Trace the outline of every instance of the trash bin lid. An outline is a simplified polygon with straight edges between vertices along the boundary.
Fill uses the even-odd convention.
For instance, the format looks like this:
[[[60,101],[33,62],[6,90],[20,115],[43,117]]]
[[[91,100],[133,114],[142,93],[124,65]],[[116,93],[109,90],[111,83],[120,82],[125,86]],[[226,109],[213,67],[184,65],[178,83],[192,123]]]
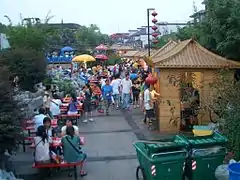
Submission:
[[[152,143],[147,143],[145,144],[145,148],[146,148],[149,154],[156,153],[164,152],[169,151],[167,152],[172,151],[176,151],[184,148],[186,144],[183,142],[172,139],[173,140],[167,140],[169,141],[164,140],[160,141],[156,143],[157,142],[150,144]]]
[[[187,143],[193,147],[204,146],[221,145],[226,145],[228,141],[226,137],[216,132],[211,135],[207,136],[187,136],[181,135],[181,138],[184,139],[185,139],[186,143]]]

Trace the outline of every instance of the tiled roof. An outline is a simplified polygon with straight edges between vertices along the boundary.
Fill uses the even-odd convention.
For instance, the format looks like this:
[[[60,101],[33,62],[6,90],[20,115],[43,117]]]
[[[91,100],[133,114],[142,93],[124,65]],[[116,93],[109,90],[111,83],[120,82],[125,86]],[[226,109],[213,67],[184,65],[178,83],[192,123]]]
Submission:
[[[171,40],[161,48],[159,49],[151,56],[152,58],[153,63],[156,63],[159,57],[160,57],[167,52],[177,45],[178,43],[172,40]]]
[[[161,56],[155,59],[155,67],[164,68],[239,68],[240,66],[238,62],[226,59],[227,58],[222,57],[211,52],[192,39],[188,39],[190,40],[183,41],[179,43],[174,47],[172,49],[165,53]]]
[[[138,51],[128,51],[127,53],[122,56],[125,57],[134,57],[137,52],[138,54]]]
[[[119,50],[133,50],[134,48],[133,47],[122,45],[114,44],[108,49]]]
[[[143,57],[148,56],[148,50],[144,50],[146,49],[140,51],[133,56],[137,57]],[[150,52],[152,54],[153,54],[157,51],[155,49],[151,49]]]

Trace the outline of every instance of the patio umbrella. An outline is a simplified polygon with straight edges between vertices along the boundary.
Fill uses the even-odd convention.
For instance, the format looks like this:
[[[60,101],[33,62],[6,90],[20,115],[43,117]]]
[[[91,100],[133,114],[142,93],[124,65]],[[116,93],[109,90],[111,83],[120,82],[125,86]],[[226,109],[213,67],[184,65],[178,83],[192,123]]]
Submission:
[[[97,60],[92,56],[87,54],[82,54],[84,55],[79,55],[73,58],[72,61],[73,62],[85,62],[83,63],[89,62],[93,62]]]
[[[64,47],[61,49],[61,52],[67,52],[74,51],[74,49],[72,47],[68,46]]]
[[[98,50],[107,50],[108,48],[102,44],[101,44],[94,49]]]
[[[96,59],[107,60],[108,60],[108,57],[106,55],[102,54],[99,54],[95,56]]]

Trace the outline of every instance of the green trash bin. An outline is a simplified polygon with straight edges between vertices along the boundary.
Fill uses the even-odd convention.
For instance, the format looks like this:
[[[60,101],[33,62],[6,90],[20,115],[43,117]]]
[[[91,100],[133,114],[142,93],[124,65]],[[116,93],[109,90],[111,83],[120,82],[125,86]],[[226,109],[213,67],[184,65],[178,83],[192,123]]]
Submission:
[[[182,180],[183,177],[185,160],[187,156],[187,150],[185,149],[186,145],[183,140],[179,140],[171,139],[172,140],[156,141],[138,141],[133,144],[136,149],[137,155],[139,161],[139,165],[136,172],[136,176],[137,180],[143,179],[146,180]]]
[[[188,149],[189,155],[186,161],[185,171],[185,175],[188,179],[189,180],[204,180],[202,179],[211,180],[216,180],[215,175],[215,171],[218,166],[222,164],[226,155],[227,151],[226,146],[228,141],[226,137],[218,133],[213,133],[212,135],[208,136],[177,136],[178,139],[181,139],[188,143]]]

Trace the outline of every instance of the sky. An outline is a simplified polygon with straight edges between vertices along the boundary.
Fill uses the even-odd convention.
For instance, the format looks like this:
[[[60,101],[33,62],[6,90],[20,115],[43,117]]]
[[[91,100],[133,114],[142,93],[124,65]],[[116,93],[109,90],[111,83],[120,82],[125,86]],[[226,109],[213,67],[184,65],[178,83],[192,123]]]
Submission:
[[[38,0],[0,0],[0,22],[8,25],[8,21],[3,15],[8,15],[14,24],[20,23],[20,15],[21,13],[23,18],[30,17],[38,17],[44,20],[49,11],[51,11],[50,15],[54,16],[50,22],[55,23],[59,23],[63,20],[64,23],[75,23],[83,25],[97,24],[101,31],[102,32],[107,34],[127,32],[129,29],[133,30],[139,27],[147,25],[147,15],[146,8],[155,8],[158,15],[156,19],[160,22],[185,22],[189,20],[189,16],[193,13],[193,7],[194,1],[198,10],[203,9],[202,0],[118,0],[120,1],[112,0]]]

